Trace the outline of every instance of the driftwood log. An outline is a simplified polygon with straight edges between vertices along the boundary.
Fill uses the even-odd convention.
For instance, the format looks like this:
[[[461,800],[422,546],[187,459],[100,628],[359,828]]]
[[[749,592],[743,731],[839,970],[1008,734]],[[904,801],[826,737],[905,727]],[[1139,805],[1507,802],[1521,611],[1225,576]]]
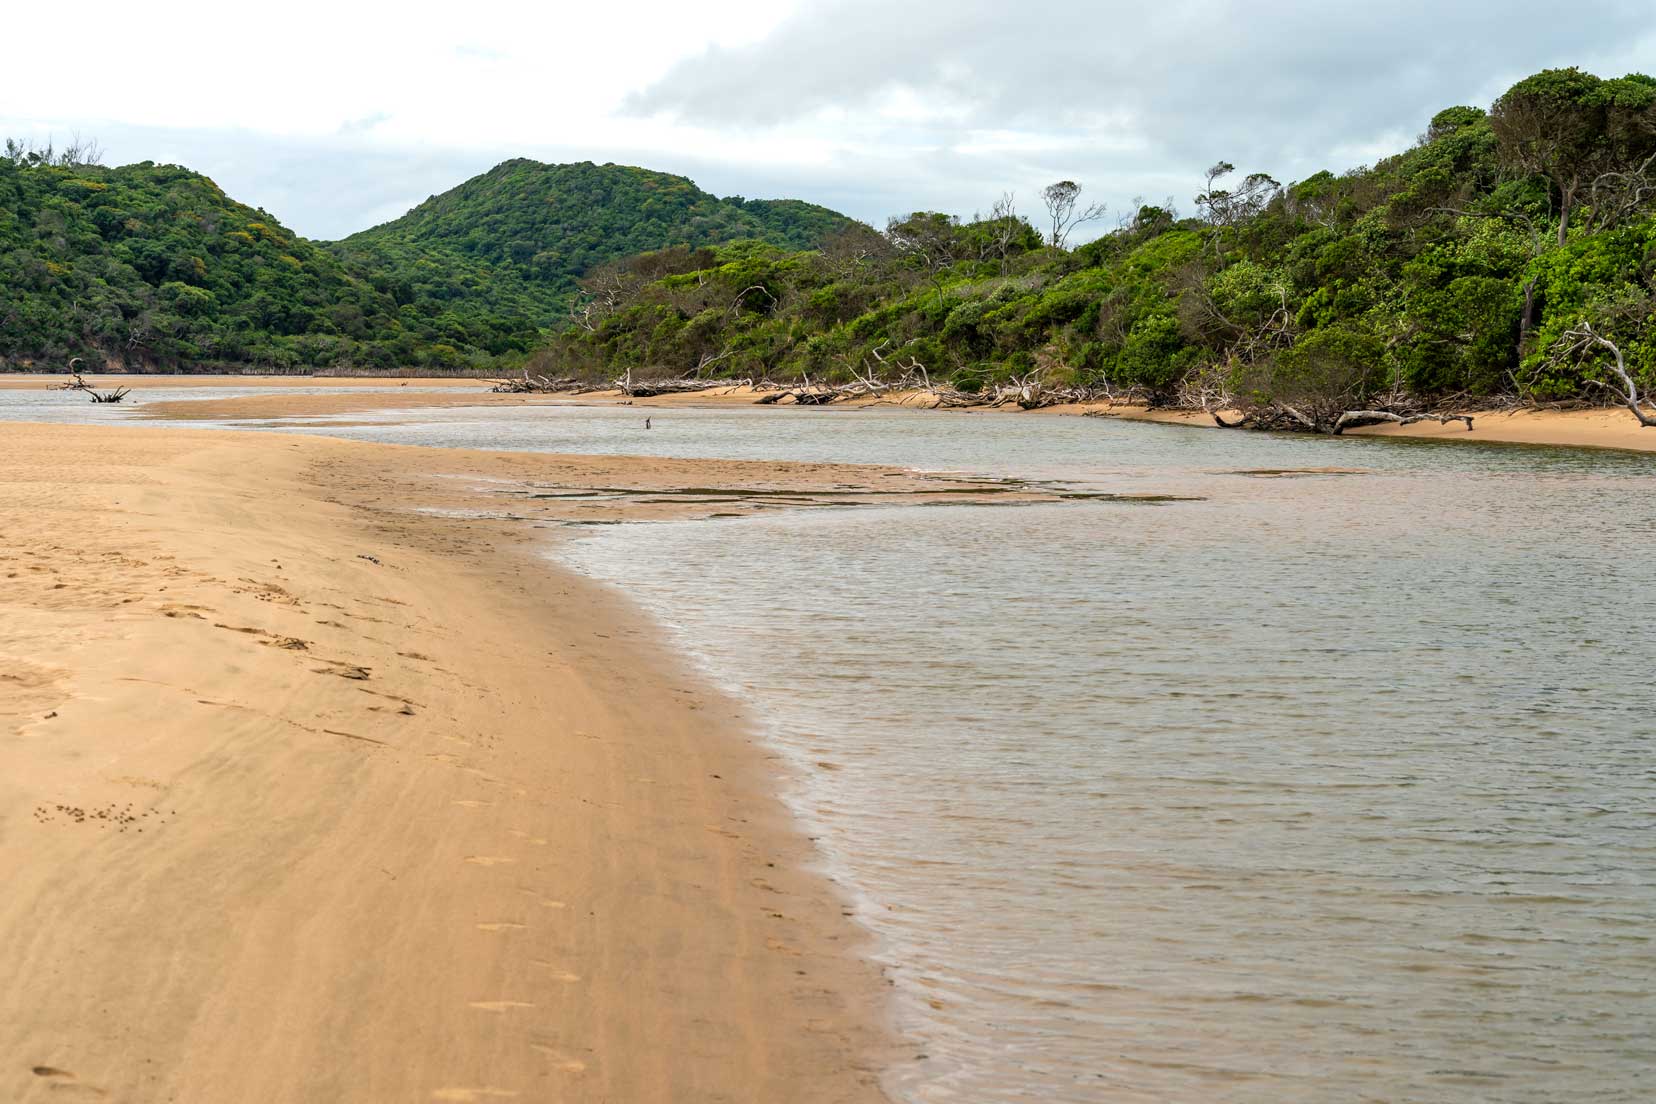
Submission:
[[[60,389],[65,390],[91,391],[91,387],[76,368],[76,365],[83,363],[82,358],[76,357],[69,360],[68,369],[71,378],[63,383]]]
[[[1417,413],[1403,414],[1392,411],[1375,409],[1307,412],[1295,406],[1277,403],[1245,411],[1236,419],[1227,421],[1219,408],[1211,407],[1206,411],[1216,424],[1223,428],[1250,428],[1258,430],[1293,431],[1341,435],[1348,429],[1386,423],[1408,425],[1423,421],[1436,421],[1443,425],[1453,421],[1463,422],[1469,432],[1473,429],[1474,415],[1448,413]]]
[[[1405,426],[1419,422],[1436,420],[1439,424],[1446,424],[1451,421],[1462,421],[1469,433],[1473,428],[1473,416],[1447,413],[1437,414],[1420,414],[1405,416],[1388,411],[1376,410],[1354,410],[1343,412],[1335,422],[1331,432],[1339,436],[1345,429],[1385,423],[1393,423]]]

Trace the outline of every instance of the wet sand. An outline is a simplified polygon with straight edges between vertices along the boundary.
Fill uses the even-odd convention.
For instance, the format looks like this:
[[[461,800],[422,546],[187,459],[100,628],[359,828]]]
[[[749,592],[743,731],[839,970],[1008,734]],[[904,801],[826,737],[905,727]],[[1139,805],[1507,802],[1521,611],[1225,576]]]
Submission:
[[[833,886],[809,871],[814,853],[774,797],[774,769],[732,703],[695,681],[625,601],[540,555],[559,520],[710,511],[686,486],[760,487],[796,493],[938,490],[938,484],[882,469],[503,455],[192,429],[17,425],[0,434],[0,560],[0,921],[0,1099],[156,1101],[874,1101],[889,1046],[883,989]]]

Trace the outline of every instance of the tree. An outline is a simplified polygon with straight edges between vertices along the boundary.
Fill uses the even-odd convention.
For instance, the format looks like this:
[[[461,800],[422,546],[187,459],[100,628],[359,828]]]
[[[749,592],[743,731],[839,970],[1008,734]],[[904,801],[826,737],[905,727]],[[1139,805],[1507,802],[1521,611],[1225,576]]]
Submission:
[[[1597,331],[1590,322],[1582,322],[1564,333],[1553,350],[1553,362],[1584,361],[1593,359],[1595,354],[1608,353],[1611,359],[1605,366],[1613,378],[1613,383],[1590,378],[1587,382],[1608,392],[1615,400],[1629,409],[1643,428],[1656,427],[1656,413],[1647,413],[1643,406],[1650,405],[1656,412],[1656,404],[1647,393],[1642,393],[1637,381],[1628,369],[1623,351],[1618,344]]]
[[[1574,68],[1543,71],[1516,84],[1496,101],[1489,115],[1502,158],[1512,167],[1547,179],[1557,200],[1559,215],[1557,243],[1563,245],[1579,202],[1606,178],[1638,171],[1656,151],[1656,80],[1638,75],[1607,81]],[[1625,188],[1603,188],[1599,192],[1625,193]]]
[[[20,167],[36,167],[41,166],[67,168],[101,165],[103,152],[96,139],[84,139],[76,132],[68,145],[59,151],[50,140],[43,146],[8,138],[5,142],[4,151],[0,159]]]
[[[871,227],[861,222],[853,222],[824,238],[818,250],[821,266],[838,279],[847,279],[855,276],[871,263],[888,258],[892,251],[892,244]]]
[[[975,215],[973,220],[965,229],[974,243],[978,259],[984,261],[994,258],[998,261],[1001,276],[1006,275],[1010,259],[1014,255],[1040,246],[1042,238],[1017,212],[1013,193],[1005,192],[994,203],[987,218]]]
[[[1431,119],[1424,140],[1429,143],[1455,133],[1486,118],[1487,114],[1483,109],[1469,106],[1457,106],[1441,110]]]
[[[956,263],[966,258],[968,246],[956,217],[938,212],[915,212],[903,219],[892,218],[888,222],[886,237],[894,250],[920,268],[937,287],[940,303],[942,298],[942,275]]]
[[[1079,203],[1082,186],[1074,181],[1062,180],[1045,187],[1041,193],[1050,221],[1049,246],[1063,250],[1070,234],[1081,225],[1102,219],[1107,211],[1106,205],[1100,202],[1079,208]]]
[[[1221,231],[1215,235],[1215,250],[1219,250],[1223,231],[1258,216],[1280,191],[1280,184],[1266,173],[1249,174],[1235,191],[1219,188],[1217,182],[1235,171],[1235,165],[1221,160],[1207,170],[1204,189],[1195,198],[1195,203],[1210,223]]]

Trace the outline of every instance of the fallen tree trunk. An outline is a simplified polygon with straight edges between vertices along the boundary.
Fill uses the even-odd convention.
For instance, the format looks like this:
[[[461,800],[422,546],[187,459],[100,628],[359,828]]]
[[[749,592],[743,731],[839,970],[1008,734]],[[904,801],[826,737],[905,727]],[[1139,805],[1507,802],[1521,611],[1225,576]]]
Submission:
[[[1469,432],[1473,429],[1474,415],[1450,413],[1399,413],[1394,411],[1374,409],[1335,410],[1312,408],[1304,409],[1279,402],[1243,410],[1235,420],[1227,421],[1219,408],[1211,407],[1205,411],[1220,428],[1247,428],[1269,431],[1310,432],[1339,436],[1349,429],[1387,423],[1405,426],[1424,421],[1436,421],[1443,425],[1453,421],[1463,422]]]
[[[1463,421],[1469,433],[1473,428],[1473,416],[1456,414],[1421,414],[1406,416],[1387,411],[1373,410],[1344,411],[1335,422],[1330,432],[1337,436],[1349,428],[1358,428],[1369,425],[1392,423],[1405,426],[1419,422],[1435,420],[1441,425],[1453,421]]]

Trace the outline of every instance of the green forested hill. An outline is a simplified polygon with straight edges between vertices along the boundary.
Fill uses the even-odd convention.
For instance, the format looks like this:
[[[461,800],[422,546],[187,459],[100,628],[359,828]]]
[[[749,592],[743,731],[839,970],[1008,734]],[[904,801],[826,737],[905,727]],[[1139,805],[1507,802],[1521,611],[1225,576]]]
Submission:
[[[0,365],[60,368],[76,355],[91,367],[124,366],[165,370],[182,366],[328,364],[414,355],[418,339],[405,328],[392,298],[350,274],[333,254],[287,231],[271,216],[232,201],[208,179],[182,168],[144,163],[119,168],[40,162],[8,156],[0,164]]]
[[[1066,252],[1012,214],[967,223],[930,211],[892,221],[884,234],[848,232],[818,252],[723,247],[706,266],[678,261],[649,280],[586,282],[589,301],[582,320],[542,353],[540,371],[609,377],[627,370],[839,381],[916,365],[966,391],[1040,370],[1046,383],[1144,395],[1156,400],[1327,409],[1501,395],[1538,400],[1605,399],[1606,346],[1570,351],[1566,333],[1586,322],[1618,344],[1633,374],[1656,386],[1656,82],[1642,74],[1607,80],[1574,70],[1554,70],[1520,81],[1490,108],[1452,107],[1433,117],[1416,145],[1372,166],[1315,175],[1285,186],[1261,172],[1240,178],[1223,162],[1202,182],[1189,214],[1147,205],[1096,241]]]
[[[748,238],[796,250],[812,248],[851,221],[825,208],[794,200],[750,201],[714,197],[683,177],[615,164],[548,164],[516,158],[423,203],[401,218],[357,234],[330,247],[357,268],[374,272],[398,297],[416,301],[482,300],[490,311],[522,313],[544,326],[562,322],[579,278],[604,263],[639,253],[678,245],[696,247]]]
[[[1611,340],[1634,376],[1656,387],[1656,79],[1638,74],[1608,80],[1572,69],[1544,71],[1514,85],[1489,108],[1449,107],[1428,121],[1418,143],[1375,164],[1286,183],[1217,163],[1185,212],[1146,205],[1097,240],[1070,250],[1007,210],[969,222],[931,211],[892,220],[883,234],[808,203],[713,198],[684,178],[620,166],[509,161],[389,223],[328,246],[305,241],[188,170],[146,163],[109,170],[9,149],[0,160],[0,367],[61,367],[71,356],[134,367],[509,367],[532,354],[547,374],[691,373],[842,380],[903,365],[967,390],[1016,377],[1175,401],[1334,408],[1502,394],[1537,400],[1602,398]]]
[[[542,341],[546,329],[562,318],[576,278],[594,264],[646,249],[753,238],[803,249],[848,221],[826,209],[792,201],[719,200],[678,177],[613,166],[550,166],[515,160],[423,204],[404,218],[334,245],[306,241],[265,212],[234,202],[208,178],[180,167],[148,163],[109,168],[11,146],[0,160],[0,368],[61,369],[77,355],[89,366],[145,370],[506,367]]]

